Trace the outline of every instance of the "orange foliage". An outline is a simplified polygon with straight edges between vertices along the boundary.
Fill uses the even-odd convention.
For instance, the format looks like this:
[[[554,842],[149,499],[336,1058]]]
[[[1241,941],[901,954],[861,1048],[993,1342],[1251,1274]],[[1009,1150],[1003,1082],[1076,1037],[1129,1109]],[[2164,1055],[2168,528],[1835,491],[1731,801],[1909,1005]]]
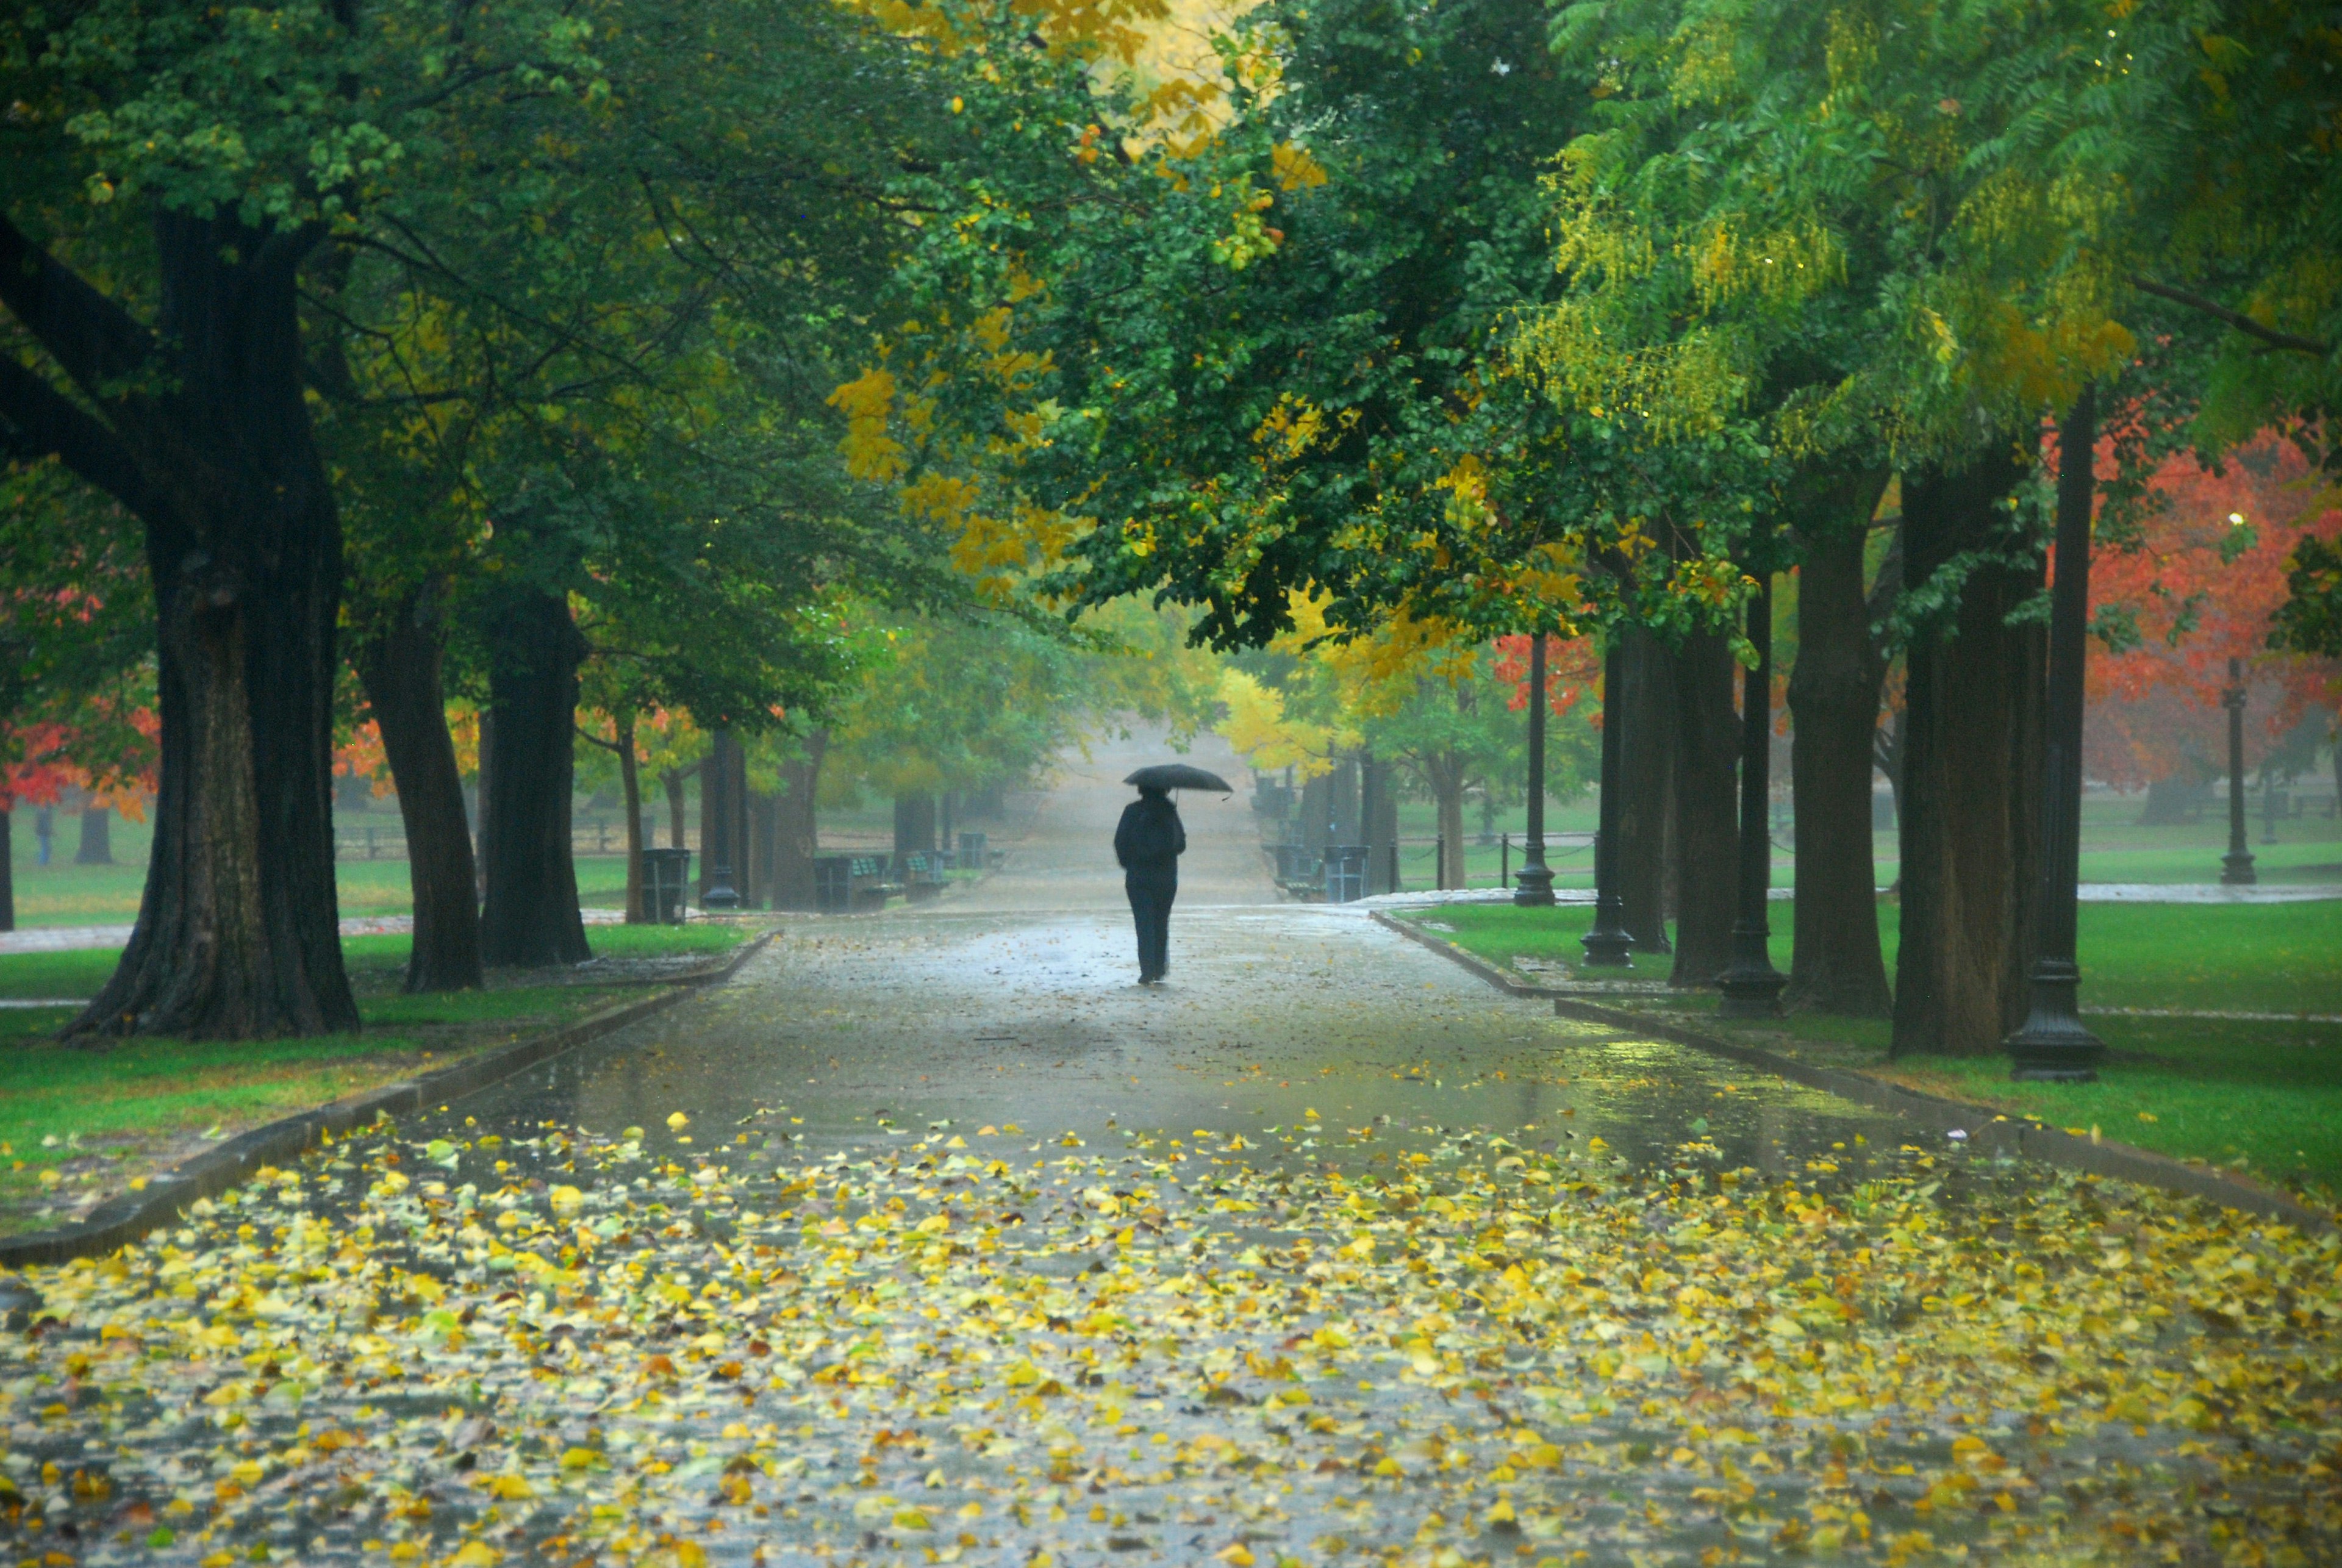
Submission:
[[[2154,483],[2166,504],[2147,526],[2144,548],[2124,552],[2102,544],[2093,552],[2091,589],[2094,605],[2125,607],[2136,619],[2142,643],[2118,654],[2093,639],[2088,667],[2086,765],[2091,775],[2127,788],[2168,776],[2196,761],[2225,762],[2225,724],[2218,707],[2231,657],[2245,659],[2250,694],[2247,766],[2313,708],[2331,707],[2337,694],[2334,664],[2267,650],[2270,615],[2286,598],[2285,560],[2305,530],[2330,539],[2342,530],[2342,512],[2296,447],[2270,434],[2231,455],[2220,474],[2210,473],[2186,454],[2166,462]]]
[[[1566,639],[1549,634],[1546,640],[1546,695],[1554,716],[1565,715],[1598,685],[1603,664],[1589,637],[1582,636]],[[1527,684],[1531,650],[1529,635],[1523,634],[1497,637],[1492,644],[1497,657],[1491,670],[1496,679],[1514,684],[1515,690],[1506,706],[1512,711],[1526,710],[1529,698]]]

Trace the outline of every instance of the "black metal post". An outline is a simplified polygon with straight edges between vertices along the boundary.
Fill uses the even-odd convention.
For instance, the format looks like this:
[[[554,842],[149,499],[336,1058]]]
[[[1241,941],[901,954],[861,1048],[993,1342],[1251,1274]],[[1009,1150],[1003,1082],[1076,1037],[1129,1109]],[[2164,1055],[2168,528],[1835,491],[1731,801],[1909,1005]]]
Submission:
[[[2221,700],[2228,714],[2229,787],[2229,848],[2223,859],[2222,884],[2236,885],[2257,884],[2255,857],[2247,847],[2246,808],[2244,787],[2244,716],[2247,700],[2240,657],[2229,659],[2229,684]]]
[[[1771,598],[1769,574],[1759,573],[1759,588],[1747,605],[1746,635],[1756,653],[1756,664],[1744,674],[1741,796],[1738,829],[1737,902],[1730,964],[1717,980],[1722,992],[1718,1014],[1732,1017],[1774,1016],[1780,1013],[1779,997],[1787,981],[1770,961],[1767,901],[1771,854],[1769,808]]]
[[[1532,635],[1529,684],[1528,734],[1527,823],[1523,863],[1513,901],[1518,906],[1552,906],[1556,902],[1552,888],[1553,874],[1546,863],[1544,839],[1546,697],[1546,635],[1541,630]]]
[[[2077,909],[2078,854],[2089,553],[2094,497],[2095,393],[2085,388],[2061,424],[2045,742],[2043,756],[2042,848],[2037,898],[2039,951],[2030,972],[2028,1016],[2004,1043],[2017,1080],[2091,1082],[2106,1047],[2078,1019]]]
[[[1606,656],[1597,832],[1595,844],[1596,911],[1594,925],[1581,940],[1588,967],[1632,967],[1633,938],[1625,927],[1617,862],[1622,763],[1622,656],[1619,639],[1614,636]]]
[[[737,810],[733,795],[735,780],[732,754],[737,744],[728,730],[719,729],[712,736],[712,750],[701,771],[703,848],[708,863],[708,887],[702,900],[706,908],[730,910],[737,907],[742,900],[734,885]]]

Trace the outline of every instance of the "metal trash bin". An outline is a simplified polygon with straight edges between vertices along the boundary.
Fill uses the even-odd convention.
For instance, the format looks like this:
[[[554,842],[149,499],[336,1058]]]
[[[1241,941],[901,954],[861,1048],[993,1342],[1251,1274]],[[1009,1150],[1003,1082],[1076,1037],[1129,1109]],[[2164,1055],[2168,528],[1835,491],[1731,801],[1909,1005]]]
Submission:
[[[1365,845],[1328,845],[1324,853],[1323,879],[1326,901],[1330,904],[1354,902],[1364,896],[1368,852]]]
[[[962,869],[980,871],[988,869],[988,835],[984,831],[963,831],[958,834],[958,866]]]
[[[645,919],[656,924],[683,924],[686,917],[691,853],[688,849],[665,849],[646,848],[640,852],[642,913]]]
[[[846,855],[816,856],[813,862],[816,909],[823,913],[842,914],[850,912],[853,905],[852,891],[854,857]]]

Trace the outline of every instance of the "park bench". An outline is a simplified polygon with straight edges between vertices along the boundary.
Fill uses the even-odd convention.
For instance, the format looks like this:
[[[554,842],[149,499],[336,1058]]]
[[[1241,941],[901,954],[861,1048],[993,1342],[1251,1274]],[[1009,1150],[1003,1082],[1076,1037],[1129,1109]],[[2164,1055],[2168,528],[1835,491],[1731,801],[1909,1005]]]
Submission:
[[[874,855],[832,855],[816,857],[814,863],[816,907],[824,913],[855,913],[883,909],[888,898],[905,892],[904,884],[887,878],[886,858]]]
[[[1292,896],[1306,900],[1323,896],[1322,868],[1319,855],[1306,844],[1281,843],[1264,846],[1276,860],[1274,878],[1280,890]]]
[[[921,902],[939,897],[946,884],[948,857],[938,854],[914,852],[897,857],[901,867],[900,881],[903,892],[911,902]]]

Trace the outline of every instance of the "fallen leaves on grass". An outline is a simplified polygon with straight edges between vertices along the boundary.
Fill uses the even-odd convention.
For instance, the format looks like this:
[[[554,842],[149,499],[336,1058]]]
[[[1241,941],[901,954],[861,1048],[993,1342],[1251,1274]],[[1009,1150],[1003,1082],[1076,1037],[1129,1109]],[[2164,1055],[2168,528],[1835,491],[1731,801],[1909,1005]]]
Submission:
[[[1079,1154],[1063,1139],[1017,1164],[926,1142],[809,1158],[734,1144],[696,1153],[550,1127],[527,1139],[369,1136],[258,1179],[174,1231],[105,1260],[0,1279],[30,1305],[0,1352],[0,1539],[45,1563],[363,1560],[478,1568],[533,1557],[662,1564],[831,1559],[1054,1563],[1075,1552],[1277,1566],[1364,1553],[1441,1568],[1492,1560],[1716,1562],[1794,1551],[1897,1563],[1935,1555],[2315,1558],[2337,1549],[2342,1245],[2128,1187],[1906,1153],[1854,1171],[1819,1161],[1795,1181],[1721,1170],[1696,1142],[1676,1169],[1641,1174],[1478,1135],[1441,1161],[1350,1175],[1228,1140]]]

